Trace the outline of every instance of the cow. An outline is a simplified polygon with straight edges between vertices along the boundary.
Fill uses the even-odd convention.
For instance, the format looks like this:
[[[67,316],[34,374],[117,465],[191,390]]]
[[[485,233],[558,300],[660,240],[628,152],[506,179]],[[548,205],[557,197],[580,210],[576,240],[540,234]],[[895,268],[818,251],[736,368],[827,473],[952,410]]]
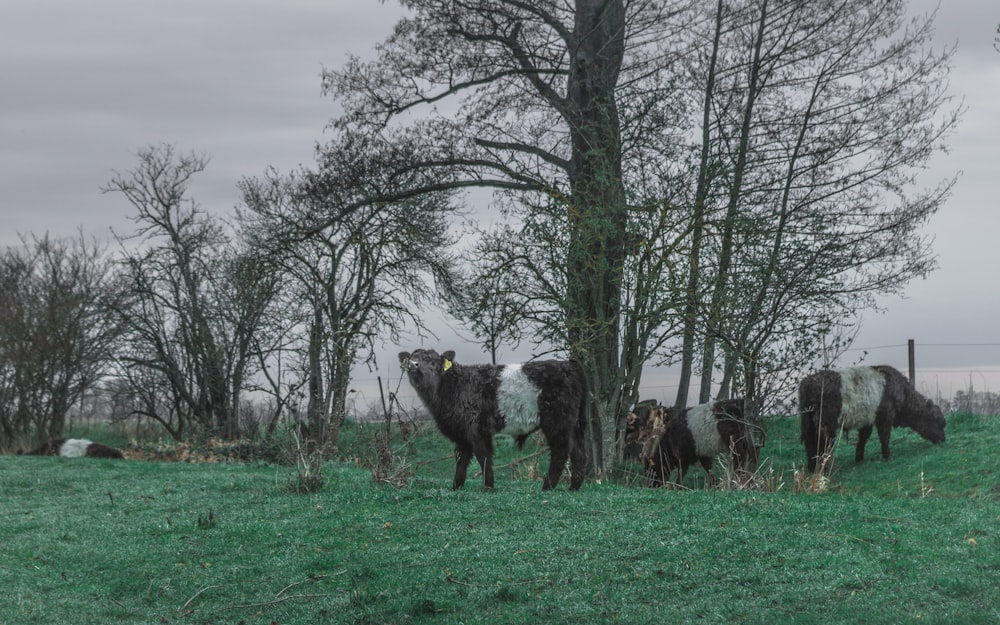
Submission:
[[[893,427],[909,427],[925,439],[935,444],[945,441],[946,421],[940,408],[914,388],[902,373],[889,365],[855,367],[840,370],[824,369],[807,376],[800,382],[798,391],[801,440],[806,449],[808,470],[814,472],[819,461],[829,454],[839,431],[858,430],[855,459],[858,463],[864,459],[864,450],[874,428],[878,433],[883,460],[890,459],[890,434]]]
[[[29,452],[28,455],[49,455],[70,458],[88,457],[95,458],[107,458],[124,459],[122,451],[87,439],[63,438],[56,438],[48,441]]]
[[[743,399],[727,399],[682,409],[666,408],[661,427],[653,427],[655,445],[646,444],[641,458],[646,466],[646,480],[648,486],[662,486],[667,484],[674,467],[678,470],[677,484],[682,484],[688,468],[697,462],[708,472],[710,481],[715,482],[711,464],[719,454],[728,453],[733,467],[738,471],[752,471],[758,462],[758,452],[750,426],[744,418]]]
[[[520,448],[530,434],[541,429],[550,449],[550,466],[541,488],[548,491],[558,484],[568,458],[571,466],[570,490],[580,489],[585,476],[587,460],[585,437],[588,400],[587,381],[583,367],[576,361],[547,360],[505,365],[478,364],[464,365],[457,363],[454,350],[438,354],[434,349],[419,349],[413,352],[399,352],[399,359],[410,383],[432,416],[441,433],[455,443],[456,467],[452,489],[460,489],[464,484],[473,455],[482,467],[484,487],[494,489],[493,455],[495,434],[502,433],[512,435]]]

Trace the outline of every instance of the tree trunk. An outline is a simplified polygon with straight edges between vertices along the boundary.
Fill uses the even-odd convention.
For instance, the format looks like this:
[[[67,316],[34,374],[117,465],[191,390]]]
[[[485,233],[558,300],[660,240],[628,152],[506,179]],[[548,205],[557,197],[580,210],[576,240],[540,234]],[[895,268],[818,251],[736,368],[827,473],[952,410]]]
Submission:
[[[329,382],[329,391],[331,397],[329,411],[329,421],[325,445],[331,450],[335,450],[339,440],[339,435],[346,417],[346,402],[349,389],[351,368],[355,359],[353,354],[345,347],[338,349]]]
[[[620,410],[621,392],[616,388],[619,377],[619,320],[627,217],[622,177],[620,123],[615,95],[618,76],[624,53],[624,8],[622,0],[577,0],[574,32],[576,39],[567,86],[568,116],[572,153],[570,172],[571,201],[568,217],[570,241],[567,257],[567,325],[572,355],[581,360],[589,373],[592,402],[590,442],[590,458],[596,472],[601,473],[608,462],[604,452],[613,453],[614,445],[605,435],[613,436],[614,415]]]
[[[712,377],[716,354],[716,336],[722,321],[722,310],[724,305],[734,242],[734,233],[739,212],[743,180],[747,165],[747,158],[755,104],[759,89],[762,46],[767,25],[768,7],[767,0],[762,0],[752,59],[749,68],[747,98],[744,107],[739,140],[733,171],[726,214],[723,222],[721,247],[718,260],[718,271],[713,287],[708,317],[708,328],[703,350],[699,403],[708,403],[711,399]]]
[[[307,415],[305,424],[300,424],[300,431],[304,429],[302,439],[306,446],[306,451],[310,454],[325,443],[327,418],[322,367],[322,358],[323,326],[322,311],[318,306],[314,311],[314,319],[309,333],[308,356],[309,373]]]
[[[692,216],[692,241],[689,259],[689,271],[683,317],[681,369],[675,407],[686,408],[692,374],[698,324],[699,292],[699,284],[701,277],[700,261],[705,222],[706,201],[710,184],[709,162],[712,156],[711,143],[711,124],[712,104],[714,96],[718,52],[722,28],[723,1],[717,0],[716,15],[713,43],[706,82],[702,121],[703,127],[698,179]]]

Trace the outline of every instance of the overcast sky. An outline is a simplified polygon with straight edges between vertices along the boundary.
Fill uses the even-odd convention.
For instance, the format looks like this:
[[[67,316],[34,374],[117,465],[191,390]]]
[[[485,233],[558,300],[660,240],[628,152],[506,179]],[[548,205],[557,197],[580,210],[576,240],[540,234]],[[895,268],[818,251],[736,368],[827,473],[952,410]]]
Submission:
[[[270,165],[284,171],[313,162],[314,145],[323,139],[324,126],[336,113],[335,103],[320,94],[320,69],[339,66],[350,52],[364,55],[389,32],[400,10],[392,1],[358,0],[2,0],[0,10],[0,246],[18,244],[18,234],[70,236],[78,230],[104,239],[111,228],[128,233],[131,209],[120,196],[99,193],[117,170],[132,169],[138,149],[166,141],[182,151],[208,154],[211,165],[194,182],[191,193],[205,208],[227,215],[238,202],[236,184],[241,177],[260,175]],[[926,177],[929,185],[961,171],[961,177],[949,202],[927,226],[941,267],[927,279],[910,283],[906,298],[885,298],[885,314],[866,313],[855,346],[869,349],[868,363],[889,363],[906,370],[906,339],[915,339],[922,390],[938,388],[947,396],[969,382],[1000,392],[1000,293],[996,277],[1000,261],[1000,54],[992,48],[1000,12],[997,0],[949,0],[939,9],[937,46],[958,43],[950,89],[968,108],[948,155],[936,157]],[[466,362],[483,358],[475,346],[450,344]],[[933,10],[936,0],[912,0],[913,12]],[[395,367],[394,358],[383,358],[382,366]],[[661,399],[672,399],[673,390],[663,390]],[[395,354],[398,346],[387,346],[385,354]]]

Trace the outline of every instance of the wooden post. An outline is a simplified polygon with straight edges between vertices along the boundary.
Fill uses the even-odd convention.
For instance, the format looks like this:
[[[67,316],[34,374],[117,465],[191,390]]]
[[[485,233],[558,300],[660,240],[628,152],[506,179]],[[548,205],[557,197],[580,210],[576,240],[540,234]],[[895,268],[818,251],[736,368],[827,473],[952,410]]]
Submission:
[[[915,346],[914,339],[908,339],[908,366],[909,380],[911,385],[915,385]]]

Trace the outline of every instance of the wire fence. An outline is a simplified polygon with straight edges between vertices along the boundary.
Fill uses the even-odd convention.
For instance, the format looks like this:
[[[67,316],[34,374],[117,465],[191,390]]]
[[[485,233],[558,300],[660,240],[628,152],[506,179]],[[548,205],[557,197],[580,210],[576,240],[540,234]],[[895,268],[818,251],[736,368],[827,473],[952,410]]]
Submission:
[[[978,414],[1000,414],[1000,343],[921,343],[917,341],[915,345],[914,385],[918,391],[935,401],[946,412],[952,411],[971,412]],[[862,365],[890,365],[908,375],[910,343],[897,343],[852,347],[847,349],[837,363],[839,367]],[[640,399],[653,399],[665,404],[672,404],[679,388],[679,367],[649,367],[644,370],[640,393]],[[362,420],[379,399],[378,377],[362,376],[352,380],[353,391],[348,411],[350,416]],[[393,370],[381,379],[388,391],[395,392],[400,405],[419,407],[420,401],[404,379],[399,385],[400,371]],[[789,398],[783,398],[778,403],[790,406],[794,403],[794,388],[789,388]]]
[[[939,405],[944,412],[965,412],[984,415],[1000,415],[1000,343],[916,343],[914,372],[916,389]],[[382,401],[394,401],[395,408],[402,408],[406,420],[429,416],[397,365],[381,371],[352,378],[346,409],[348,420],[362,422],[383,419]],[[906,375],[909,367],[909,344],[901,344],[851,347],[837,363],[838,367],[882,364],[895,367]],[[644,370],[639,400],[653,400],[665,405],[673,405],[679,386],[679,367],[649,367]],[[110,418],[105,405],[96,402],[83,402],[72,410],[69,419],[70,424],[102,423]],[[788,394],[769,403],[774,407],[767,415],[797,414],[795,396],[796,376],[792,375],[784,392]],[[697,388],[692,388],[689,397],[697,397]],[[254,420],[254,415],[248,412],[247,419]]]

